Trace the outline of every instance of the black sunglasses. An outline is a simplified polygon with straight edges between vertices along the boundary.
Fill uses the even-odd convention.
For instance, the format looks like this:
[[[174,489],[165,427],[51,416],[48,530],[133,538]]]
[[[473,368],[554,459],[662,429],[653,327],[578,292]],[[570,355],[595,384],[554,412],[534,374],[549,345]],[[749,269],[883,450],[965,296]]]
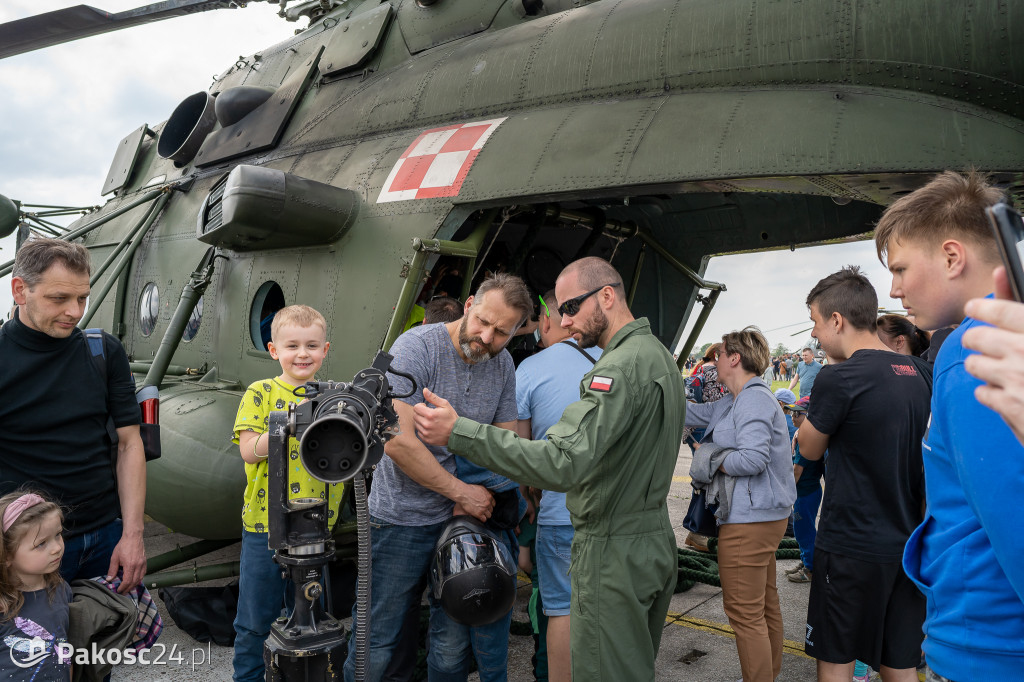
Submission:
[[[610,283],[602,286],[576,297],[567,300],[558,306],[558,312],[563,316],[574,316],[578,313],[583,302],[589,297],[600,291],[604,288],[609,286],[613,287],[622,285],[620,283]]]

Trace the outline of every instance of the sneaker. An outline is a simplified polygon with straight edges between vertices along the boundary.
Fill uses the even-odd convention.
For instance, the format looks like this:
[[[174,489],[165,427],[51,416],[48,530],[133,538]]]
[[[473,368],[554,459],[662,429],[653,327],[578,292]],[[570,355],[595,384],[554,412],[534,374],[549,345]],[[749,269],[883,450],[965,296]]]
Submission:
[[[805,568],[802,562],[795,566],[786,570],[785,573],[787,575],[791,575],[797,573]]]
[[[799,570],[793,573],[787,575],[788,580],[795,583],[810,583],[812,578],[812,572],[802,565]]]
[[[871,674],[870,671],[861,676],[854,675],[851,682],[870,682],[871,678]]]

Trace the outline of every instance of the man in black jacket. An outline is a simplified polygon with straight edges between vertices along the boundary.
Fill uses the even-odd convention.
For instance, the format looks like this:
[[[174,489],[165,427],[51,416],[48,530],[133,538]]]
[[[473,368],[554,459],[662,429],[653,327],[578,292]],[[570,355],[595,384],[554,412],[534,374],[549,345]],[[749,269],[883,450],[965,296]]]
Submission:
[[[65,551],[61,566],[62,576],[69,581],[77,577],[113,576],[123,568],[122,593],[141,582],[146,564],[142,535],[145,491],[145,456],[139,430],[140,412],[134,393],[134,382],[124,349],[115,337],[102,333],[105,378],[84,334],[76,325],[83,315],[90,290],[90,255],[83,246],[60,240],[40,239],[25,242],[16,255],[11,289],[18,308],[11,320],[0,329],[0,441],[0,495],[29,483],[52,495],[65,509]],[[118,438],[116,461],[112,463],[111,422]]]

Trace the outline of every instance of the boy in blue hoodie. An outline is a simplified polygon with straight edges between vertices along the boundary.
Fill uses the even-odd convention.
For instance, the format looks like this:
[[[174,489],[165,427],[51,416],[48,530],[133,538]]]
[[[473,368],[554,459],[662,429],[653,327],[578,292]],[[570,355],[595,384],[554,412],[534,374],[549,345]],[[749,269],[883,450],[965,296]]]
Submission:
[[[931,422],[923,444],[927,507],[925,518],[906,544],[904,568],[928,599],[924,648],[931,681],[1018,680],[1024,667],[1024,577],[1019,526],[1019,488],[1024,476],[1024,449],[999,415],[976,400],[975,389],[982,383],[966,372],[964,362],[971,353],[962,344],[963,333],[982,324],[964,315],[964,307],[969,299],[991,295],[993,288],[992,271],[1001,260],[983,209],[1004,197],[975,171],[964,175],[947,171],[916,191],[896,201],[883,215],[875,231],[876,248],[893,276],[891,296],[899,299],[921,329],[936,329],[960,323],[944,343],[935,362]]]

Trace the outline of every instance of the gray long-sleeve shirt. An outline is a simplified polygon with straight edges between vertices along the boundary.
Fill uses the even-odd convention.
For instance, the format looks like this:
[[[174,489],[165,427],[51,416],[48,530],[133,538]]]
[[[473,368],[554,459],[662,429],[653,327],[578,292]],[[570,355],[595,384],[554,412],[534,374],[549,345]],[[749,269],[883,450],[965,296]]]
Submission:
[[[781,407],[762,379],[756,377],[749,380],[737,396],[729,395],[712,404],[688,404],[685,422],[686,427],[706,427],[705,440],[733,450],[721,465],[725,473],[737,479],[729,515],[722,523],[747,523],[773,521],[788,517],[796,497],[788,428]]]

